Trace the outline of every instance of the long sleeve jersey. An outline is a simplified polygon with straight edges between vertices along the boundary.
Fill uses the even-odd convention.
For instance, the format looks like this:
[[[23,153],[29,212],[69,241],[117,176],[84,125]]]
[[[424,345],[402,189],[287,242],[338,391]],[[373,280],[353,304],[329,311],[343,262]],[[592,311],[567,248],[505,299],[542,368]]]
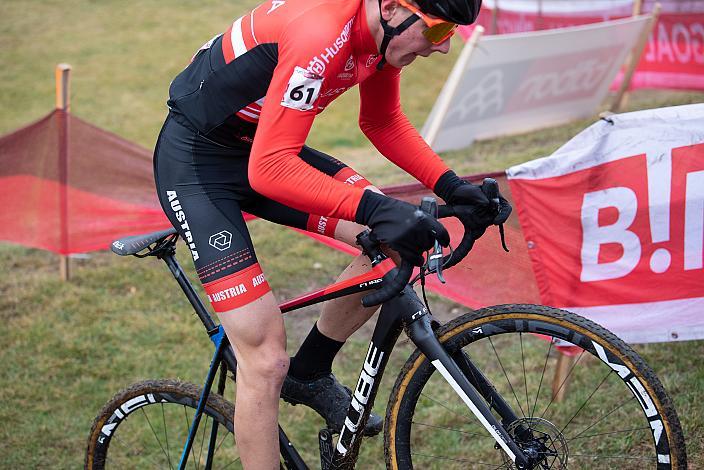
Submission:
[[[170,90],[169,107],[203,135],[222,133],[223,129],[241,134],[241,140],[252,140],[249,164],[249,182],[257,192],[296,209],[325,216],[354,220],[363,190],[336,180],[307,164],[298,156],[315,118],[335,99],[351,87],[359,85],[361,104],[359,118],[360,127],[373,144],[384,156],[431,188],[448,168],[423,140],[402,112],[400,101],[400,70],[387,65],[381,71],[376,68],[381,56],[368,24],[364,0],[267,0],[234,22],[224,34],[215,37],[200,49],[189,66],[173,80]],[[250,138],[241,129],[249,129],[253,134]]]

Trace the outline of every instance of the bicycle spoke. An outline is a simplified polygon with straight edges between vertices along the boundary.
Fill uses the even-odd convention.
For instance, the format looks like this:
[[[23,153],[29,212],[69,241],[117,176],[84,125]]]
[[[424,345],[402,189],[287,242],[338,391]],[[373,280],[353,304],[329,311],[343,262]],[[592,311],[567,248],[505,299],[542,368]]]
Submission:
[[[528,411],[530,407],[529,404],[528,394],[527,377],[525,365],[525,359],[523,341],[522,336],[522,332],[519,332],[519,336],[521,349],[521,354],[523,373],[526,398],[526,411]]]
[[[543,418],[559,393],[562,389],[568,380],[575,368],[582,358],[586,350],[582,350],[577,359],[572,365],[566,377],[562,381],[557,391],[552,396],[550,401],[547,406],[541,414],[540,417]]]
[[[218,451],[224,442],[226,441],[229,434],[226,430],[220,442],[216,447],[213,453],[214,455],[217,454]],[[233,439],[234,442],[234,435],[232,435]]]
[[[494,439],[493,437],[487,433],[473,433],[452,428],[435,425],[420,422],[416,421],[412,421],[412,423],[418,425],[432,428],[436,429],[440,429],[447,430],[463,434],[474,437]]]
[[[631,460],[649,462],[657,462],[657,457],[637,457],[625,455],[604,456],[602,455],[578,454],[574,454],[570,453],[570,458],[574,457],[589,458],[597,460],[604,459],[612,459]]]
[[[534,405],[532,410],[530,416],[534,416],[535,410],[536,410],[541,388],[550,354],[553,344],[552,339],[549,343],[549,347],[547,353],[545,357],[544,366],[541,375],[538,390],[535,399]]]
[[[496,349],[491,338],[492,337],[488,337],[489,342],[494,352],[494,354],[500,367],[503,372],[508,384],[511,391],[518,405],[522,415],[525,417],[526,415],[521,406],[520,402],[514,389],[512,385],[505,369],[499,357]]]
[[[184,413],[185,419],[186,417],[187,427],[188,432],[187,436],[190,435],[190,422],[186,408],[185,404],[183,407]],[[191,455],[193,459],[194,460],[196,459],[195,458],[193,446],[191,446]],[[197,468],[195,463],[192,465]],[[184,449],[186,444],[187,443],[184,443]],[[186,441],[187,442],[188,440],[188,436]]]
[[[577,439],[580,436],[585,432],[592,428],[612,414],[623,407],[627,403],[635,399],[635,396],[631,396],[619,404],[610,411],[595,422],[590,425],[575,436],[567,440]]]
[[[494,463],[477,462],[473,460],[453,458],[444,456],[440,456],[429,454],[419,453],[415,453],[415,452],[410,455],[417,456],[438,460],[442,460],[463,463],[468,463],[474,465],[481,465],[491,467],[494,469],[498,469],[503,467],[506,468],[504,462],[498,466]]]
[[[469,423],[471,422],[470,417],[466,415],[461,414],[455,411],[448,406],[438,400],[435,399],[426,394],[421,392],[421,396],[422,396],[430,400],[446,409],[452,413],[457,416],[465,419]]]
[[[201,443],[198,457],[198,461],[199,463],[203,454],[203,449],[204,441],[206,433],[208,426],[207,427],[209,416],[206,415],[205,421],[202,428],[203,430],[201,437]]]
[[[585,401],[579,408],[577,411],[568,421],[562,428],[560,431],[561,434],[564,434],[565,429],[569,426],[579,413],[585,408],[587,404],[591,399],[594,395],[601,387],[609,377],[613,374],[614,370],[609,370],[596,388],[596,389],[592,391]]]
[[[149,425],[154,436],[159,446],[169,462],[170,469],[171,468],[172,468],[170,459],[159,439],[154,428],[151,423],[144,409],[144,407],[140,408],[142,412]]]
[[[161,403],[161,408],[162,420],[164,427],[165,440],[167,448],[167,457],[169,464],[169,468],[172,469],[173,467],[170,457],[170,450],[168,438],[168,429],[166,425],[165,415],[164,410],[164,405],[165,404]]]
[[[239,456],[238,458],[234,460],[228,464],[224,467],[222,468],[225,469],[236,463],[240,461],[240,460]]]
[[[131,444],[124,443],[122,439],[118,435],[114,435],[111,440],[111,445],[116,444],[122,448],[127,452],[131,452],[134,451],[133,445]],[[152,468],[160,468],[160,463],[154,457],[147,459],[153,464]],[[173,470],[173,467],[169,467],[172,469]]]
[[[611,431],[600,433],[583,436],[573,438],[569,439],[566,439],[566,442],[570,442],[574,440],[581,439],[587,439],[600,436],[606,435],[610,435],[624,433],[631,433],[635,431],[641,431],[646,430],[650,431],[650,426],[644,426],[644,427],[628,429],[627,430]]]

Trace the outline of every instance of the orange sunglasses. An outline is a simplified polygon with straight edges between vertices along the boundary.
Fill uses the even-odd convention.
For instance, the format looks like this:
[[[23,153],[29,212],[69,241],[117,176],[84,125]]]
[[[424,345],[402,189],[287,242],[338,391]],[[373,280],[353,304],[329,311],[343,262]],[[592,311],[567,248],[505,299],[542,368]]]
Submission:
[[[424,37],[433,44],[438,44],[442,43],[452,36],[459,25],[439,19],[430,18],[417,8],[409,3],[405,0],[398,0],[400,4],[418,16],[426,24],[427,28],[423,32]]]

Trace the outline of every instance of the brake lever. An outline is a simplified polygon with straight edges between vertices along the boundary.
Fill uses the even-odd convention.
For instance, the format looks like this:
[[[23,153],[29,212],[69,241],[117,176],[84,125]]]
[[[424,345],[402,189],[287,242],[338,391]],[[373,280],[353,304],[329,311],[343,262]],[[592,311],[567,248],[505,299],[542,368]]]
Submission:
[[[483,183],[481,187],[485,195],[494,205],[494,209],[498,215],[500,208],[499,189],[498,182],[494,178],[484,178]]]
[[[498,183],[495,179],[491,178],[484,178],[482,186],[482,190],[495,206],[496,213],[498,214],[500,210],[499,188]],[[498,224],[498,226],[502,247],[505,252],[509,252],[505,239],[505,234],[503,224]]]
[[[447,283],[442,274],[443,262],[443,252],[442,247],[436,239],[434,247],[428,258],[428,272],[435,272],[441,283]],[[421,202],[420,209],[427,214],[437,219],[438,217],[438,207],[436,199],[431,197],[423,197]]]
[[[508,253],[509,251],[505,239],[504,224],[500,224],[498,225],[500,237],[503,250]]]

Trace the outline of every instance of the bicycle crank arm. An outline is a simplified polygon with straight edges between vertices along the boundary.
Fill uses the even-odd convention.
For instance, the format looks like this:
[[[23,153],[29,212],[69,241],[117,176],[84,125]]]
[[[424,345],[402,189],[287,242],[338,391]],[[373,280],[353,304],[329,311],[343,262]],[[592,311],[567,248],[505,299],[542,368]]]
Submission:
[[[413,322],[407,325],[407,334],[441,374],[498,444],[519,469],[529,469],[531,463],[528,458],[509,435],[493,414],[481,395],[470,382],[456,363],[445,350],[433,332],[428,318],[424,315]]]

